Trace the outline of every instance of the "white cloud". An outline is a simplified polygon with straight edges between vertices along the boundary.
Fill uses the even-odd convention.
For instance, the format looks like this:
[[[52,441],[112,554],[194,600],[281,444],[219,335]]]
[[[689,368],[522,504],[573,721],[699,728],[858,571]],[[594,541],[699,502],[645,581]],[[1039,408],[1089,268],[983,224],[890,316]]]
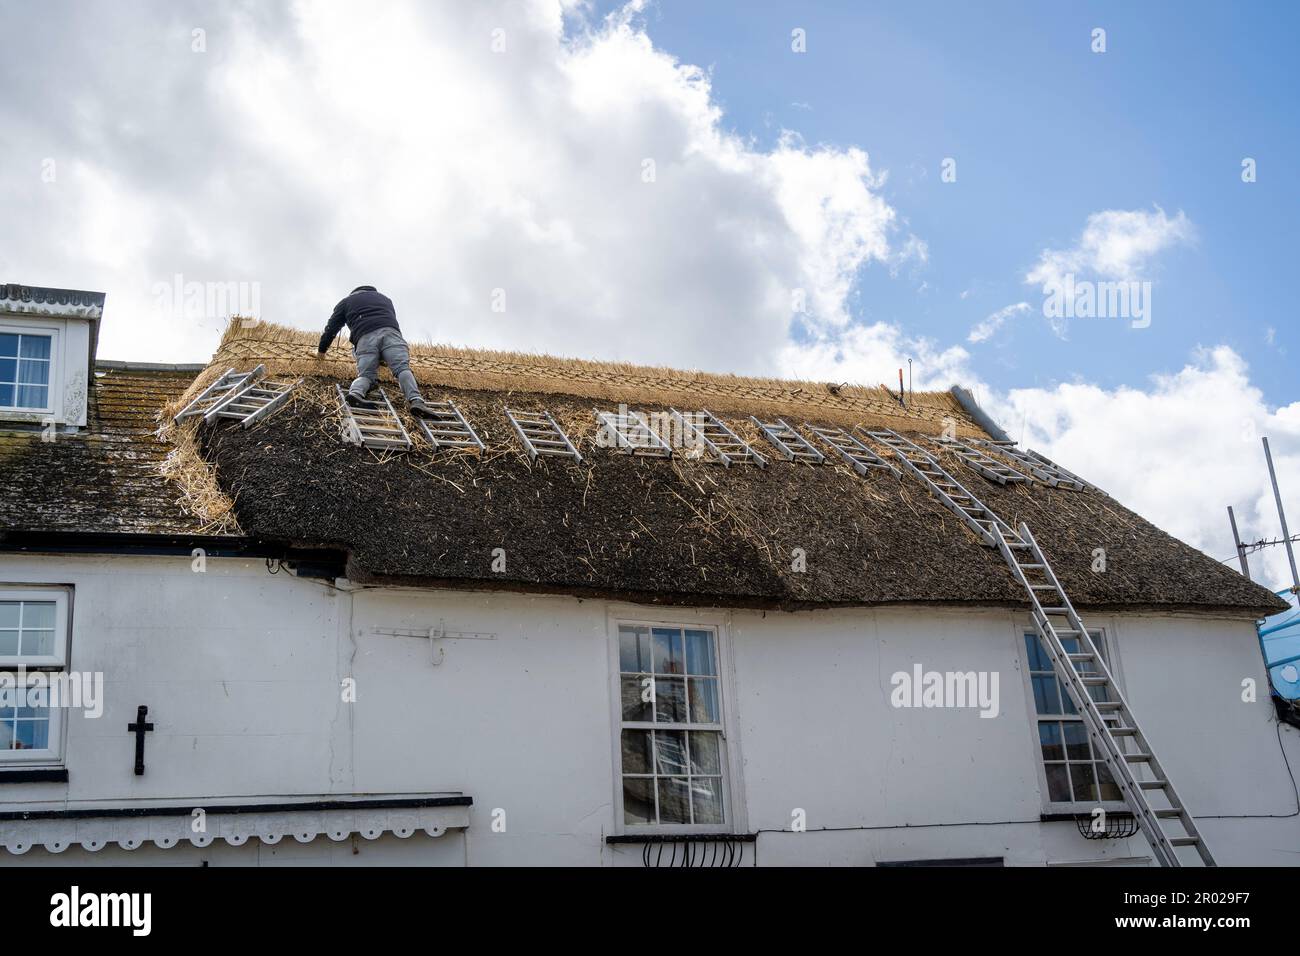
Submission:
[[[865,151],[806,144],[791,132],[766,151],[726,130],[706,72],[657,50],[637,23],[636,5],[598,23],[580,22],[556,0],[439,6],[404,0],[363,5],[301,2],[290,8],[159,3],[126,8],[53,4],[9,25],[43,55],[0,62],[0,120],[9,132],[0,193],[12,221],[25,223],[23,243],[0,257],[5,280],[105,290],[109,296],[100,352],[107,357],[177,361],[206,358],[222,323],[156,316],[150,289],[180,273],[193,282],[260,282],[263,317],[308,328],[322,326],[334,301],[358,283],[373,283],[393,295],[407,336],[456,343],[741,371],[770,371],[789,336],[794,290],[803,290],[811,331],[848,325],[848,298],[861,268],[925,261],[925,243],[902,233]],[[40,160],[49,155],[61,161],[56,184],[39,182]],[[207,29],[207,53],[190,52],[193,23]],[[491,311],[494,289],[505,289],[506,312]],[[79,120],[60,123],[68,102]],[[497,28],[506,49],[491,50]]]
[[[1024,314],[1030,311],[1029,303],[1023,301],[1005,307],[991,314],[973,327],[968,335],[968,341],[972,343],[979,343],[987,340],[992,337],[1001,326],[1014,316]]]
[[[1280,531],[1259,437],[1268,435],[1291,522],[1300,524],[1300,402],[1270,410],[1259,390],[1250,384],[1246,362],[1230,348],[1221,346],[1199,352],[1177,373],[1154,376],[1148,390],[1125,387],[1109,390],[1083,383],[988,394],[987,408],[1011,435],[1083,475],[1166,531],[1220,559],[1235,554],[1225,508],[1233,504],[1243,539],[1279,538]],[[1290,584],[1283,550],[1276,547],[1251,558],[1256,579],[1278,587]]]
[[[1067,274],[1075,274],[1081,278],[1095,276],[1107,280],[1134,281],[1145,278],[1150,261],[1159,252],[1174,245],[1192,241],[1195,236],[1194,226],[1182,211],[1171,219],[1159,206],[1150,212],[1139,210],[1107,210],[1091,214],[1079,239],[1068,249],[1047,249],[1042,252],[1038,262],[1025,276],[1025,282],[1042,286],[1060,286]]]

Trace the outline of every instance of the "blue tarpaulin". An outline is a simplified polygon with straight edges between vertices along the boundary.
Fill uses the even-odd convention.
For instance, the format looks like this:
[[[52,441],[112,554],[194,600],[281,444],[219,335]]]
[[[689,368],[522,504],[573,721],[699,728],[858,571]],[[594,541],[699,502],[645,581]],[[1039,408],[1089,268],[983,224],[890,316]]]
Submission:
[[[1289,701],[1300,701],[1300,610],[1297,606],[1297,598],[1289,589],[1275,592],[1292,605],[1290,609],[1267,618],[1259,624],[1258,631],[1263,654],[1273,688],[1277,694]]]

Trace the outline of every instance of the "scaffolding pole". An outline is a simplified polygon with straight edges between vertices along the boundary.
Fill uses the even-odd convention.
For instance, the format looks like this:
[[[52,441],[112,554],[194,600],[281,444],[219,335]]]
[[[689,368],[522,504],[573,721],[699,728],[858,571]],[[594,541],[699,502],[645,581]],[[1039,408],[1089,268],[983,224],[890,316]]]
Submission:
[[[1300,574],[1297,574],[1297,569],[1294,551],[1286,520],[1282,501],[1267,436],[1262,441],[1279,517],[1293,581],[1293,593],[1300,594]]]

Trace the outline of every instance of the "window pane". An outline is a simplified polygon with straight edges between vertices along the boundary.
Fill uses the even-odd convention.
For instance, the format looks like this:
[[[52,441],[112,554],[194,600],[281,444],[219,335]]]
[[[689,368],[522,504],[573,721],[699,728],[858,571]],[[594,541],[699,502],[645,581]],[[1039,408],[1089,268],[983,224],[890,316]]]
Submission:
[[[1049,764],[1045,766],[1049,793],[1049,800],[1053,802],[1069,802],[1071,798],[1068,775],[1064,764]]]
[[[1070,764],[1070,771],[1073,782],[1074,800],[1082,802],[1096,802],[1094,772],[1092,764]]]
[[[646,824],[655,822],[654,809],[654,778],[642,778],[624,777],[623,784],[624,819],[628,824]]]
[[[1055,677],[1045,676],[1032,678],[1036,709],[1039,714],[1060,714],[1061,710],[1058,683]]]
[[[658,677],[655,684],[655,718],[657,722],[687,723],[687,717],[685,693],[685,680],[678,678],[670,678]]]
[[[716,668],[713,650],[713,635],[711,631],[693,630],[687,630],[685,634],[687,663],[687,672],[692,675],[716,675]]]
[[[18,628],[20,623],[20,602],[14,601],[5,601],[0,603],[0,628]]]
[[[715,732],[690,732],[689,736],[690,758],[690,770],[691,774],[714,775],[720,774],[720,757],[719,734]]]
[[[32,750],[37,749],[48,749],[49,723],[47,719],[27,720],[18,720],[16,726],[16,738],[14,749]]]
[[[719,824],[723,823],[722,790],[720,778],[708,778],[692,777],[691,782],[691,793],[694,815],[694,824]]]
[[[0,356],[15,357],[18,353],[18,335],[11,333],[0,333]]]
[[[24,334],[20,338],[19,356],[26,358],[44,359],[48,360],[50,356],[51,337],[43,335],[28,335]]]
[[[55,602],[23,602],[22,615],[22,625],[24,629],[52,629],[55,625]]]
[[[717,678],[689,678],[690,707],[690,723],[720,723]]]
[[[9,407],[13,407],[15,395],[14,392],[14,386],[10,384],[0,384],[0,406]]]
[[[1117,801],[1122,799],[1121,792],[1108,767],[1103,763],[1095,764],[1100,792],[1100,800]]]
[[[688,781],[684,778],[658,778],[659,822],[663,824],[690,823],[690,805]]]
[[[1064,760],[1064,755],[1060,725],[1055,722],[1041,722],[1039,725],[1040,743],[1044,760]]]
[[[642,698],[650,696],[653,692],[653,680],[649,675],[633,675],[620,677],[622,708],[622,716],[624,721],[651,721],[653,718],[651,701]]]
[[[654,731],[655,760],[655,772],[659,774],[683,774],[687,772],[686,736],[684,731]]]
[[[0,358],[0,382],[12,384],[17,381],[17,359]]]
[[[13,404],[21,408],[32,408],[41,409],[47,407],[47,401],[48,387],[43,385],[19,385],[17,389],[16,400]]]
[[[679,629],[653,628],[654,648],[654,672],[660,674],[684,674],[684,668],[682,634]]]
[[[1088,760],[1092,758],[1086,729],[1081,721],[1074,721],[1063,724],[1067,756],[1071,760]]]
[[[12,718],[13,710],[0,711],[0,751],[14,750],[16,746],[15,735],[15,722]]]
[[[620,670],[624,672],[649,672],[651,668],[649,629],[644,627],[621,626],[619,635],[620,643]]]
[[[651,732],[643,730],[623,730],[622,735],[622,771],[626,774],[651,774],[652,758]]]
[[[1043,671],[1051,669],[1051,665],[1042,649],[1040,640],[1035,632],[1025,633],[1025,641],[1030,671]]]
[[[23,655],[51,656],[54,651],[54,630],[26,630],[22,631],[19,653]]]
[[[49,363],[44,361],[26,360],[18,360],[18,382],[28,384],[48,384],[49,368]]]
[[[9,630],[0,630],[0,656],[17,656],[19,644],[19,632],[15,629]]]

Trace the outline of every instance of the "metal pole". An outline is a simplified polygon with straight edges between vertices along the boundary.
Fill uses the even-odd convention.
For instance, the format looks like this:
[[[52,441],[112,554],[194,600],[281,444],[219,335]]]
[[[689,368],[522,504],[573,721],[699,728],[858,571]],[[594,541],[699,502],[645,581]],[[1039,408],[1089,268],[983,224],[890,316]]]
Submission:
[[[1276,477],[1268,440],[1265,436],[1262,441],[1274,494],[1293,580],[1293,589],[1294,593],[1300,594],[1300,574],[1298,574],[1294,552],[1290,535],[1288,530],[1281,497]]]
[[[1243,576],[1245,576],[1250,581],[1251,577],[1246,553],[1239,536],[1234,513],[1232,506],[1228,506],[1227,510],[1240,563]]]

